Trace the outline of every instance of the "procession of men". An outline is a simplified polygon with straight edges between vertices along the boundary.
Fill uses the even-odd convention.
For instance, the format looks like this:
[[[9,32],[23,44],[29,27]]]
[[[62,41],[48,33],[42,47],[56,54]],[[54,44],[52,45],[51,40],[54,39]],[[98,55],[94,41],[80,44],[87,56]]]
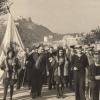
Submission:
[[[64,46],[58,46],[55,50],[54,47],[48,44],[48,49],[45,45],[41,44],[40,43],[37,47],[36,44],[31,51],[28,47],[25,50],[24,59],[24,63],[22,67],[20,60],[21,59],[18,59],[17,53],[14,48],[12,44],[10,44],[9,47],[6,52],[6,56],[0,68],[3,70],[5,74],[3,78],[3,83],[4,89],[3,100],[7,100],[8,88],[10,88],[10,100],[14,100],[13,99],[14,88],[16,88],[16,91],[21,89],[23,86],[23,88],[27,88],[30,92],[30,97],[34,100],[35,98],[42,97],[42,90],[45,84],[48,88],[48,91],[54,90],[56,92],[56,96],[58,99],[65,98],[65,90],[68,89],[76,94],[74,100],[99,100],[100,84],[100,50],[94,48],[94,47],[90,45],[86,46],[85,49],[83,45],[71,45],[69,48],[66,44],[65,48]]]

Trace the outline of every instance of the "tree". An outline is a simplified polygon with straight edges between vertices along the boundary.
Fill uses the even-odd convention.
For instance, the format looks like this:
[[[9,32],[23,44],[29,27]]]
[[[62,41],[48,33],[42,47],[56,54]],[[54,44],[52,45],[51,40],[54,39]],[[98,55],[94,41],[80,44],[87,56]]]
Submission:
[[[93,33],[95,40],[96,41],[100,41],[100,27],[98,26],[99,27],[93,30],[90,31]]]
[[[88,44],[95,43],[95,41],[100,41],[100,29],[99,25],[96,29],[92,29],[90,33],[91,34],[87,34],[82,41],[85,43],[83,44]]]
[[[7,4],[10,2],[7,0],[0,0],[0,15],[7,14],[9,10],[9,6],[11,5]]]

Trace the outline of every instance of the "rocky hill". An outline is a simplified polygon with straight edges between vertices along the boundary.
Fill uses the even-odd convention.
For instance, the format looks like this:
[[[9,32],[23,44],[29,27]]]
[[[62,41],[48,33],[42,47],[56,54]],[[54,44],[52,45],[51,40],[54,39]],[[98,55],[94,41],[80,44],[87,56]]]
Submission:
[[[56,33],[54,33],[44,26],[43,25],[39,25],[33,22],[31,18],[26,18],[28,19],[24,18],[17,18],[19,19],[15,20],[16,25],[19,33],[25,46],[30,46],[34,44],[32,43],[35,43],[43,41],[44,36],[47,36],[52,35],[54,38],[54,40],[58,40],[62,38],[62,35],[60,35]],[[1,42],[6,29],[6,26],[2,23],[0,21],[0,42]]]

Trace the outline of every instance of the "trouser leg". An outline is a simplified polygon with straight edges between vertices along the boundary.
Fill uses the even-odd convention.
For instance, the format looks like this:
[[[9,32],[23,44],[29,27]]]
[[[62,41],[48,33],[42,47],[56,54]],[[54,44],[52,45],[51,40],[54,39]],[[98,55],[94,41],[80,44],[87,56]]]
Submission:
[[[69,80],[68,76],[64,76],[64,77],[66,88],[68,87]]]
[[[41,95],[42,87],[43,83],[41,79],[40,83],[39,94],[40,97]]]
[[[79,88],[79,93],[81,98],[79,99],[82,100],[86,100],[85,95],[85,87],[80,85]]]
[[[55,90],[56,88],[56,83],[54,79],[54,74],[52,77],[52,85]]]
[[[73,75],[73,71],[70,71],[69,74],[68,78],[69,84],[69,86],[72,90],[72,85]]]
[[[32,86],[31,91],[32,96],[31,94],[32,98],[35,98],[37,94],[36,95],[35,87]]]
[[[50,91],[52,88],[52,74],[50,72],[48,80],[48,85]]]
[[[62,84],[61,87],[61,95],[63,98],[64,90],[64,84]]]
[[[18,74],[18,78],[16,84],[16,86],[17,84],[16,89],[20,89],[21,85],[21,81],[19,80],[21,80],[21,76],[19,72]]]
[[[61,84],[57,84],[56,86],[57,92],[57,96],[58,98],[63,97],[64,90],[64,86]]]
[[[42,87],[43,83],[43,79],[42,76],[39,76],[37,82],[37,95],[40,96],[41,96]]]
[[[32,98],[35,98],[37,94],[36,92],[37,90],[37,82],[36,84],[37,80],[38,79],[34,78],[33,77],[32,84],[31,90]]]
[[[32,69],[27,69],[27,78],[28,84],[28,88],[31,89],[31,79],[32,75],[31,77],[32,73],[32,71],[31,73]]]
[[[6,80],[5,78],[4,83],[4,95],[3,100],[6,100],[7,93],[9,84],[9,80]]]
[[[57,96],[59,99],[60,95],[60,89],[59,84],[56,84],[56,86]]]
[[[75,95],[75,100],[80,100],[80,96],[79,87],[79,76],[78,71],[74,71],[74,83]]]
[[[56,89],[56,83],[53,79],[53,88]]]
[[[80,76],[79,83],[79,90],[80,96],[80,100],[86,100],[85,95],[85,76],[83,75],[84,76]]]
[[[79,93],[80,95],[79,90],[79,84],[78,83],[76,84],[75,82],[75,100],[80,100],[80,96]]]
[[[13,85],[10,85],[10,100],[12,100],[13,93],[14,87]]]
[[[99,100],[99,89],[94,83],[91,88],[91,100]]]
[[[87,85],[86,88],[86,98],[90,99],[89,98],[89,85]]]
[[[8,86],[5,86],[4,89],[4,100],[6,100],[7,93],[8,89]]]
[[[16,90],[20,89],[20,84],[19,80],[18,80],[16,89],[18,89]]]

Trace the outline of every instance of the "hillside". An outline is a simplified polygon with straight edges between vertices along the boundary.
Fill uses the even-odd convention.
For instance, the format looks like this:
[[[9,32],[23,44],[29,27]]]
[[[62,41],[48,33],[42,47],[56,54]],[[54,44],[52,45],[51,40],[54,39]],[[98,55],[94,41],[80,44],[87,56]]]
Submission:
[[[23,42],[26,47],[29,46],[33,45],[33,43],[35,43],[43,41],[44,36],[54,35],[52,36],[54,36],[54,40],[57,40],[62,38],[62,35],[57,35],[59,34],[54,33],[47,28],[41,25],[39,25],[33,22],[31,18],[26,18],[28,19],[24,18],[20,18],[15,21],[15,22],[19,33],[21,37]],[[5,32],[6,26],[4,24],[0,23],[0,43],[2,40],[3,36]]]

